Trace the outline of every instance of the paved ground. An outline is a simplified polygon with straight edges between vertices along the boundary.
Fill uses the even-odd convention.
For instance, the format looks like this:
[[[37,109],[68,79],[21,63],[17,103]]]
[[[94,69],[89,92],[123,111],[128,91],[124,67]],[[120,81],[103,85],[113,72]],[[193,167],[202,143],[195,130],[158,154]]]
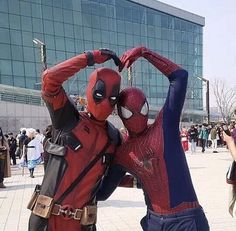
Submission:
[[[212,231],[236,231],[236,218],[231,218],[227,211],[228,195],[228,186],[225,182],[225,174],[231,159],[227,149],[221,148],[217,154],[213,154],[211,150],[207,150],[205,154],[201,154],[200,150],[195,154],[186,153],[192,177],[199,200],[205,211]],[[28,219],[30,212],[26,209],[26,205],[33,191],[35,184],[40,183],[43,176],[43,170],[42,166],[37,167],[34,179],[30,178],[28,172],[22,177],[20,168],[14,166],[12,169],[13,177],[5,179],[6,189],[0,189],[0,231],[26,231]],[[112,196],[105,202],[99,204],[98,225],[98,231],[141,231],[139,222],[146,210],[143,200],[143,194],[141,190],[137,189],[132,189],[118,188]]]

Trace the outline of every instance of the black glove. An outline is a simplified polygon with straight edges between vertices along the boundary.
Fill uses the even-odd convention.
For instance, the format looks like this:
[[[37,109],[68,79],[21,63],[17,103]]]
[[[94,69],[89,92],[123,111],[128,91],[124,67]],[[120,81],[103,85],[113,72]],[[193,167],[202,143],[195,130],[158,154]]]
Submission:
[[[108,58],[113,59],[114,62],[116,66],[120,66],[121,64],[121,62],[119,58],[116,54],[116,53],[110,50],[105,48],[100,48],[102,49],[98,49],[101,51],[101,55],[106,55]]]

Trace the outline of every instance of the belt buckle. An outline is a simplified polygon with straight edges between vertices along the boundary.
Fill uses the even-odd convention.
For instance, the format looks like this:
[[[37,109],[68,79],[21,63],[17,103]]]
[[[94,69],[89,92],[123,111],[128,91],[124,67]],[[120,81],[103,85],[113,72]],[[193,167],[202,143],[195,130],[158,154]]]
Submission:
[[[70,214],[74,217],[72,218],[76,220],[81,220],[83,210],[79,209],[75,209],[75,211]]]
[[[57,204],[53,204],[55,205],[52,207],[54,207],[52,211],[52,214],[58,216],[60,215],[62,208],[61,209],[62,206]],[[57,211],[55,212],[54,213],[54,209],[56,206]]]

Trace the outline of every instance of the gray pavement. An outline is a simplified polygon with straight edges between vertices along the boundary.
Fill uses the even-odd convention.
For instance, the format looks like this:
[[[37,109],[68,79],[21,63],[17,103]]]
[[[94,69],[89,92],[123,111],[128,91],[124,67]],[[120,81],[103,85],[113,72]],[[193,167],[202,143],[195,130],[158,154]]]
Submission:
[[[229,214],[227,210],[229,186],[225,182],[225,174],[231,160],[230,155],[225,148],[218,148],[219,153],[213,154],[211,149],[207,149],[203,155],[198,147],[197,154],[186,153],[187,158],[193,181],[199,200],[205,211],[212,231],[236,231],[236,218],[232,218]],[[0,231],[26,231],[30,211],[25,208],[33,191],[35,184],[40,183],[43,177],[43,170],[42,166],[38,166],[35,171],[35,178],[30,178],[27,169],[25,169],[25,175],[22,177],[22,171],[16,166],[12,166],[12,177],[5,180],[6,189],[0,189]],[[97,227],[99,231],[141,231],[139,223],[141,218],[145,215],[146,209],[143,199],[143,194],[141,190],[137,189],[118,188],[107,201],[99,203],[98,220]]]

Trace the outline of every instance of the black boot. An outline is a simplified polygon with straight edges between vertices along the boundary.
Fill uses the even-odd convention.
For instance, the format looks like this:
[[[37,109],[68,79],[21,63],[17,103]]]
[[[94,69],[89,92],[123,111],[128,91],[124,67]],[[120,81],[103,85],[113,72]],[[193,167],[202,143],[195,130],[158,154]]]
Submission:
[[[2,183],[4,182],[0,183],[0,188],[6,188],[6,186]]]

